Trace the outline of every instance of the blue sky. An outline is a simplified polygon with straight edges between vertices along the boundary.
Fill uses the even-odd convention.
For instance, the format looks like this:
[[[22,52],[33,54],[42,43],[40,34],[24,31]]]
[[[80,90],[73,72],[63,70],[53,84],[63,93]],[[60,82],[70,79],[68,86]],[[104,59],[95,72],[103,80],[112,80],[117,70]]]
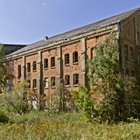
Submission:
[[[33,43],[39,40],[43,39],[44,35],[49,37],[80,27],[105,18],[111,16],[139,7],[140,7],[140,0],[0,0],[0,43],[5,43],[28,44]]]

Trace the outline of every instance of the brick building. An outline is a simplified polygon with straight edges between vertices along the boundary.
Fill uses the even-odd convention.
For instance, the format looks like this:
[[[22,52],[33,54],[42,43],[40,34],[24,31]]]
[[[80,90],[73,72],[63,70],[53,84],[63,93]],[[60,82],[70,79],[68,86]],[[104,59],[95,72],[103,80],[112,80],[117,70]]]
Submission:
[[[93,49],[98,43],[103,41],[111,31],[116,32],[119,42],[122,73],[125,75],[129,75],[134,76],[138,79],[140,79],[140,19],[140,8],[132,10],[94,23],[72,30],[65,33],[61,34],[48,38],[47,36],[42,40],[29,45],[12,53],[6,56],[12,67],[12,71],[15,77],[12,80],[15,85],[23,79],[25,79],[29,82],[30,88],[36,95],[39,100],[41,95],[45,95],[47,97],[51,93],[55,92],[56,86],[60,81],[64,81],[66,89],[77,88],[78,83],[87,84],[86,67],[86,60],[91,58],[93,54]]]

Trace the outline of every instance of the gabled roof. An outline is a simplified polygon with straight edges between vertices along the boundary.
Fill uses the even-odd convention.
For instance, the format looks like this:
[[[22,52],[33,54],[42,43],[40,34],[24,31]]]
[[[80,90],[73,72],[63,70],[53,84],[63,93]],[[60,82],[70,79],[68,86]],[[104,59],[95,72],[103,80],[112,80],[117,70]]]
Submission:
[[[46,40],[42,40],[32,44],[28,45],[25,47],[21,49],[10,54],[11,55],[12,55],[20,53],[37,48],[42,46],[47,45],[63,40],[79,35],[85,33],[96,30],[97,29],[104,27],[108,25],[112,25],[121,21],[125,19],[134,13],[138,10],[140,9],[140,8],[135,8],[137,9],[134,9],[130,11],[125,12],[111,17],[107,18],[103,20],[98,21],[87,25],[70,31],[64,33],[51,37]]]

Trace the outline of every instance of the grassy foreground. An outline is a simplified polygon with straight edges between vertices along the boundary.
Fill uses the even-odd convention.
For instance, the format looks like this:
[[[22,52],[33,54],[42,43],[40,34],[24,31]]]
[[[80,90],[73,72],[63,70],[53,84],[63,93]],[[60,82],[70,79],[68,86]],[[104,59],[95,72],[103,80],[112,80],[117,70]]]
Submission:
[[[0,123],[0,140],[53,140],[139,140],[140,138],[140,122],[126,123],[122,123],[111,125],[95,123],[92,123],[83,121],[84,117],[82,117],[83,115],[75,113],[68,113],[54,114],[50,114],[47,112],[43,112],[33,111],[31,112],[26,114],[21,116],[22,115],[10,115],[10,122],[4,124]]]

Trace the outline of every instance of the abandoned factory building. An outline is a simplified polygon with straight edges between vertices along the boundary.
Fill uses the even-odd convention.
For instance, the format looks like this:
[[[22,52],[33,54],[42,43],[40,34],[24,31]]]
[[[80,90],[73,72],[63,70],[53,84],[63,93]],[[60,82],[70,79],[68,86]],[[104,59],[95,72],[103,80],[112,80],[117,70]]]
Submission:
[[[20,82],[21,80],[26,79],[29,84],[29,88],[38,96],[43,93],[47,97],[50,92],[52,93],[55,92],[57,84],[61,81],[63,81],[64,85],[68,90],[73,88],[77,88],[79,83],[86,85],[87,84],[86,65],[86,60],[92,58],[93,54],[93,48],[99,43],[106,39],[106,38],[112,31],[116,33],[116,37],[119,39],[120,56],[122,72],[125,75],[135,76],[138,79],[140,79],[140,8],[137,8],[130,11],[113,16],[90,24],[67,32],[51,37],[45,37],[41,40],[32,44],[25,46],[18,50],[6,55],[8,61],[11,66],[9,70],[14,76],[12,80],[14,85]]]

